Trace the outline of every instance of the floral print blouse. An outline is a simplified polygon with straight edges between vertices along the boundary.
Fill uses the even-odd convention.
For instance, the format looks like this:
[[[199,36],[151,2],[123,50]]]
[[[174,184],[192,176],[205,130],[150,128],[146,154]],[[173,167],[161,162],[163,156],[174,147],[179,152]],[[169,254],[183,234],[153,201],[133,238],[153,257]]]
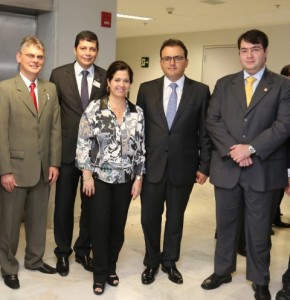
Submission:
[[[111,110],[108,104],[108,98],[106,97],[99,100],[95,100],[91,102],[83,114],[79,126],[76,154],[76,166],[81,170],[85,169],[91,171],[94,177],[99,179],[105,182],[114,184],[119,183],[124,183],[134,179],[135,175],[141,175],[145,173],[145,156],[144,133],[144,116],[141,108],[133,104],[126,98],[126,108],[123,117],[123,122],[119,124],[115,115]]]

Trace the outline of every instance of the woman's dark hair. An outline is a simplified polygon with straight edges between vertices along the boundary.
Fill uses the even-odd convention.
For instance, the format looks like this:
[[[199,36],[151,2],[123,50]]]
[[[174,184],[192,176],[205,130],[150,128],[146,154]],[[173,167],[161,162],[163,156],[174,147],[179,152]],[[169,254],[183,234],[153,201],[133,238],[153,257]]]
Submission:
[[[259,30],[255,29],[252,29],[242,34],[238,39],[238,47],[240,50],[240,46],[243,39],[246,42],[253,44],[261,44],[263,47],[263,49],[267,49],[269,43],[267,35],[263,32]]]
[[[281,71],[280,74],[287,77],[290,77],[290,64],[285,66],[284,66]]]
[[[106,77],[108,81],[111,81],[114,75],[117,71],[121,71],[125,70],[128,72],[130,83],[134,82],[133,81],[133,72],[131,68],[128,64],[123,61],[114,61],[109,67],[107,71],[107,73]]]

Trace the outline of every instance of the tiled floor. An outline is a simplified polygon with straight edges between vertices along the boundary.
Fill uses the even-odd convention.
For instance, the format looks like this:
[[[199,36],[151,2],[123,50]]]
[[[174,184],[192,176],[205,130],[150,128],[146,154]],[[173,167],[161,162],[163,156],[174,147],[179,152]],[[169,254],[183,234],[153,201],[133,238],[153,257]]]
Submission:
[[[12,290],[5,286],[2,279],[0,279],[0,300],[85,300],[94,299],[139,300],[170,300],[189,299],[198,300],[211,299],[215,300],[254,299],[251,287],[251,283],[245,280],[245,258],[238,256],[237,272],[233,273],[233,281],[215,290],[205,291],[200,286],[201,282],[213,272],[213,257],[215,242],[214,238],[215,222],[215,205],[212,186],[208,184],[202,187],[197,184],[194,188],[186,213],[181,253],[181,258],[177,265],[183,275],[184,285],[177,285],[168,280],[167,276],[161,270],[157,276],[155,282],[148,286],[142,285],[140,278],[143,268],[142,262],[144,251],[144,244],[142,231],[140,223],[140,202],[136,200],[131,204],[126,231],[126,240],[119,259],[117,272],[120,278],[120,283],[118,287],[106,286],[105,293],[101,296],[94,295],[92,288],[92,274],[86,271],[74,261],[73,254],[70,261],[70,274],[66,278],[58,275],[46,275],[38,272],[28,271],[23,268],[24,236],[22,232],[18,255],[21,265],[19,276],[21,286],[20,290]],[[277,291],[281,288],[281,276],[287,266],[290,248],[290,229],[282,229],[274,228],[275,234],[272,238],[271,279],[270,290],[274,300]],[[53,266],[56,262],[53,252],[54,246],[53,231],[48,228],[47,237],[47,244],[45,256],[45,261]],[[283,219],[290,223],[290,197],[285,196],[282,205]]]

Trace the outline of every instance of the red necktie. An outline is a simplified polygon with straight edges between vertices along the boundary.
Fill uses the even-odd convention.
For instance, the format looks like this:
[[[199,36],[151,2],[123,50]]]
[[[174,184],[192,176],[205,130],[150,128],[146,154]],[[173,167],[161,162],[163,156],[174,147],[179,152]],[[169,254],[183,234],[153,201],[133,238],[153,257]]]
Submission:
[[[37,101],[36,96],[34,90],[36,85],[35,82],[32,82],[30,85],[30,92],[34,105],[36,109],[37,112],[38,110]]]

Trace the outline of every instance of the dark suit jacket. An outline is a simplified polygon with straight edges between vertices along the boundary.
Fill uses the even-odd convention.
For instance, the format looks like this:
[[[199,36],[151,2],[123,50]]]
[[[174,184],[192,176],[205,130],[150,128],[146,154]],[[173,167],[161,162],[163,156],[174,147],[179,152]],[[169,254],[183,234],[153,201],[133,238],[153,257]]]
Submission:
[[[242,168],[230,158],[227,155],[231,146],[235,144],[250,144],[256,149],[257,154],[253,156],[253,165],[248,168],[248,173],[250,185],[254,190],[262,192],[285,187],[287,184],[287,173],[285,167],[287,162],[286,155],[286,140],[290,135],[290,80],[266,69],[256,89],[249,107],[246,107],[245,92],[243,72],[227,76],[218,80],[209,105],[207,120],[207,129],[213,141],[214,145],[212,156],[210,172],[210,179],[213,184],[220,187],[231,189],[236,185],[239,179]]]
[[[164,174],[166,167],[168,167],[168,175],[172,184],[177,185],[189,185],[195,183],[196,171],[198,170],[207,175],[209,173],[211,142],[205,128],[205,119],[208,102],[210,95],[208,86],[185,77],[184,87],[180,103],[173,123],[170,131],[169,131],[163,106],[163,89],[164,77],[141,84],[137,98],[137,104],[143,109],[145,118],[145,134],[146,156],[146,180],[153,183],[159,182]]]
[[[0,135],[1,139],[0,154],[0,175],[11,173],[15,176],[16,183],[21,187],[31,187],[38,184],[42,170],[44,177],[44,181],[48,184],[49,167],[54,166],[60,166],[61,150],[61,141],[60,112],[55,85],[47,81],[38,79],[38,114],[37,112],[28,89],[20,75],[19,74],[13,78],[0,82]]]
[[[80,119],[84,111],[81,102],[80,94],[78,88],[74,68],[74,62],[54,69],[51,74],[50,81],[56,85],[61,109],[62,142],[62,163],[72,163],[75,159],[76,146],[77,140],[78,130]],[[90,101],[102,98],[106,93],[106,89],[107,85],[106,80],[106,70],[94,65],[94,80],[100,83],[100,87],[93,85],[90,97]]]

